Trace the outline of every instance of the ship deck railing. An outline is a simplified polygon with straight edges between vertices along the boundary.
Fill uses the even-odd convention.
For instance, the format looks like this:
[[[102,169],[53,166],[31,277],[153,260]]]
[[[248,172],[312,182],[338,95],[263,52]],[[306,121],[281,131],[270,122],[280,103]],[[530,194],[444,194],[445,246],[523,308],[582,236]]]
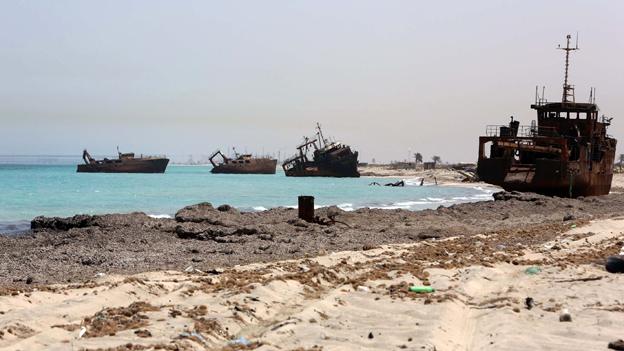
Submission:
[[[535,137],[539,136],[550,137],[559,137],[560,135],[555,127],[551,127],[540,126],[530,125],[523,125],[519,126],[516,134],[514,136],[512,129],[507,125],[487,125],[486,128],[486,136],[491,137]]]

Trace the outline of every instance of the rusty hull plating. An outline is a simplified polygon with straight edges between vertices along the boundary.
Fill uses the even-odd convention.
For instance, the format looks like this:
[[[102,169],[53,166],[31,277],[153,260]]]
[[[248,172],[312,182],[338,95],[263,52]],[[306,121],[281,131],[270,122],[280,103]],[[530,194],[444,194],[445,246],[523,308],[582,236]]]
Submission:
[[[134,153],[122,153],[118,151],[118,159],[109,159],[105,158],[101,160],[96,160],[91,157],[87,150],[83,150],[83,159],[85,163],[77,166],[77,172],[94,173],[164,173],[169,162],[169,158],[159,157],[135,157]]]
[[[316,138],[311,139],[305,136],[303,143],[297,147],[298,153],[284,162],[282,166],[286,176],[304,177],[309,176],[332,177],[359,177],[360,175],[357,169],[358,161],[358,151],[352,151],[350,147],[339,142],[332,142],[325,139],[320,126],[317,122],[317,129]],[[312,160],[310,160],[308,156],[311,152]]]
[[[590,92],[590,103],[578,103],[574,101],[574,88],[567,83],[568,72],[569,52],[577,49],[569,46],[570,36],[568,36],[568,45],[561,49],[566,50],[566,67],[562,102],[548,102],[536,93],[536,102],[530,107],[537,111],[537,124],[533,123],[529,126],[520,126],[518,121],[512,120],[508,126],[487,126],[486,135],[479,138],[479,153],[477,171],[480,180],[500,186],[509,191],[513,190],[539,193],[552,196],[571,197],[600,195],[609,194],[613,173],[613,168],[617,141],[607,134],[607,128],[610,124],[612,118],[598,117],[599,108],[595,103],[594,89]]]
[[[210,156],[210,161],[213,166],[212,173],[219,174],[275,174],[276,170],[277,160],[266,157],[253,158],[251,154],[246,154],[240,155],[235,152],[236,158],[234,159],[227,158],[219,149]],[[217,163],[213,160],[220,155],[222,159],[221,163]]]

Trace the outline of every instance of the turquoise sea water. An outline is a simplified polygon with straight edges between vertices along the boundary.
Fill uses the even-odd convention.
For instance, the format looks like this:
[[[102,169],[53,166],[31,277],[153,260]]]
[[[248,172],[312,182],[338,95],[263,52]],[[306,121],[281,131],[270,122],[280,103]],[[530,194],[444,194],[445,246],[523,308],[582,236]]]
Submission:
[[[37,215],[56,216],[69,216],[80,213],[93,214],[140,211],[153,215],[172,215],[179,209],[187,205],[207,201],[215,205],[229,204],[244,210],[261,210],[279,206],[296,206],[298,195],[315,195],[316,206],[337,205],[347,211],[362,207],[399,208],[415,210],[456,203],[491,199],[492,191],[478,187],[459,187],[427,185],[420,187],[417,180],[407,180],[405,187],[368,186],[372,182],[386,183],[399,179],[357,178],[291,178],[278,171],[277,175],[211,175],[209,166],[169,166],[165,174],[98,174],[76,173],[75,165],[18,165],[0,164],[0,232],[28,229],[28,222]]]

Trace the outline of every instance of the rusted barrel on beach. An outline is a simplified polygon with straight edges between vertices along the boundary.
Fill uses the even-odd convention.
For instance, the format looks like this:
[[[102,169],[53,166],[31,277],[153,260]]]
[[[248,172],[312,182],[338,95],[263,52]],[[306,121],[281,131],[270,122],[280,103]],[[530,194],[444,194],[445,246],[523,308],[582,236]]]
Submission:
[[[314,196],[298,196],[298,217],[303,220],[307,222],[314,222]]]

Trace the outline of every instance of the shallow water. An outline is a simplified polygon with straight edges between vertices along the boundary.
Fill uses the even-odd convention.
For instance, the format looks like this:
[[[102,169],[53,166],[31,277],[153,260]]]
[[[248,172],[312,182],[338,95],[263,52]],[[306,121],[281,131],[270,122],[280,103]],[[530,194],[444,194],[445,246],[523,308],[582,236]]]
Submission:
[[[420,187],[417,180],[407,180],[405,187],[368,186],[372,182],[387,183],[399,179],[359,178],[289,178],[279,171],[277,175],[211,175],[209,166],[169,166],[165,174],[100,174],[76,173],[74,165],[0,165],[0,232],[23,230],[28,227],[29,220],[38,215],[55,216],[69,216],[80,213],[93,214],[140,211],[159,216],[171,216],[179,209],[187,205],[206,201],[217,205],[226,203],[244,210],[262,210],[279,206],[296,206],[298,195],[315,195],[317,206],[336,205],[348,211],[361,207],[396,208],[416,210],[463,202],[491,199],[492,190],[479,187],[460,187],[427,185]]]

